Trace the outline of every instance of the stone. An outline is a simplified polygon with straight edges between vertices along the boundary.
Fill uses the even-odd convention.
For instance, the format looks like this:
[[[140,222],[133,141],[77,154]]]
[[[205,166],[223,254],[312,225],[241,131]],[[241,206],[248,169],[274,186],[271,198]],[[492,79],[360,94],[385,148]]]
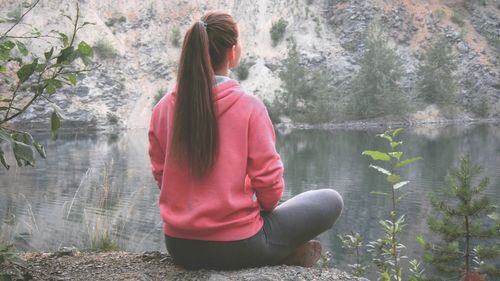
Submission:
[[[75,91],[75,93],[76,95],[81,97],[86,96],[88,95],[90,90],[89,87],[85,86],[78,86]]]
[[[460,53],[466,53],[468,50],[468,48],[466,44],[462,41],[457,44],[457,48]]]

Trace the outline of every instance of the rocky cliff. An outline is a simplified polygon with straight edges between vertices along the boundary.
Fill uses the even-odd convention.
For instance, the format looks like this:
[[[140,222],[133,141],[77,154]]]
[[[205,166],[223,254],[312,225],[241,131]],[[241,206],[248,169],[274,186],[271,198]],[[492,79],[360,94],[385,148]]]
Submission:
[[[332,98],[344,103],[348,102],[350,82],[359,69],[359,58],[365,49],[364,38],[371,21],[378,20],[403,62],[403,87],[411,99],[415,83],[417,66],[423,57],[424,48],[435,33],[443,33],[453,45],[460,79],[459,102],[463,107],[462,116],[475,116],[475,108],[481,103],[488,103],[488,117],[500,118],[500,78],[499,73],[500,3],[496,0],[467,1],[461,0],[286,0],[269,1],[263,0],[174,1],[134,0],[122,1],[96,0],[79,0],[83,19],[94,24],[83,29],[79,37],[100,50],[101,54],[95,60],[102,65],[99,69],[86,77],[75,87],[63,90],[52,99],[63,110],[66,126],[98,128],[110,127],[135,128],[147,128],[154,97],[158,91],[166,91],[173,85],[180,49],[172,44],[173,28],[179,28],[182,37],[189,26],[205,12],[211,10],[221,10],[233,14],[240,24],[244,57],[250,62],[249,77],[241,83],[248,91],[265,99],[271,99],[282,83],[278,75],[282,60],[288,55],[285,40],[273,48],[269,31],[273,22],[282,17],[289,22],[285,36],[293,36],[297,44],[302,64],[309,69],[325,69],[333,90]],[[76,1],[54,0],[43,0],[23,21],[44,30],[56,29],[66,30],[71,27],[62,15],[75,13]],[[21,121],[47,123],[51,108],[48,102],[42,100],[22,116]],[[1,15],[20,9],[18,0],[0,0]],[[47,44],[33,42],[31,48],[42,52]],[[24,26],[16,32],[22,32],[30,27]],[[1,24],[0,29],[4,29],[7,25]]]

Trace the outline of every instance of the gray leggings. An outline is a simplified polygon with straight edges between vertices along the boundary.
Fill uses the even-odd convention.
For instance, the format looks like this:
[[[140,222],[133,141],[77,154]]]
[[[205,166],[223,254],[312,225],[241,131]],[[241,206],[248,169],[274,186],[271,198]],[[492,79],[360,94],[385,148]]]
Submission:
[[[343,200],[339,193],[330,189],[323,189],[304,192],[282,203],[271,212],[261,212],[265,224],[258,233],[247,239],[235,241],[211,241],[183,239],[165,236],[166,247],[169,253],[180,266],[190,269],[207,268],[212,269],[234,269],[279,264],[299,246],[312,239],[321,233],[331,228],[341,213],[343,206]]]

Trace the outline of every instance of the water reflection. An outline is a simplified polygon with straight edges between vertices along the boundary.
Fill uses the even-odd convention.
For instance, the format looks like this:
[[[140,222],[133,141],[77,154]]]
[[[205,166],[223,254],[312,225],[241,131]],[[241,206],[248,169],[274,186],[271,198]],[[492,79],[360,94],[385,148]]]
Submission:
[[[104,228],[117,235],[119,244],[128,251],[164,250],[160,219],[157,208],[158,191],[149,170],[146,131],[126,131],[118,135],[92,135],[72,134],[62,135],[59,141],[53,142],[46,136],[39,136],[46,148],[48,156],[47,160],[39,160],[35,168],[13,168],[9,171],[0,170],[0,188],[2,192],[0,199],[0,238],[13,241],[21,250],[36,250],[51,251],[63,246],[74,246],[85,248],[94,233]],[[334,188],[344,196],[346,209],[334,229],[320,237],[326,248],[333,251],[336,266],[345,262],[337,235],[354,231],[360,232],[368,241],[380,235],[378,220],[389,213],[389,204],[387,198],[370,195],[370,191],[387,189],[385,179],[368,167],[370,160],[360,154],[365,149],[385,149],[386,142],[373,136],[381,131],[348,131],[295,130],[285,133],[278,133],[277,146],[285,164],[286,198],[307,190],[323,188]],[[412,182],[406,188],[410,194],[401,202],[399,212],[407,214],[407,234],[403,239],[408,248],[407,255],[419,257],[420,251],[414,239],[416,233],[429,233],[425,219],[431,212],[427,194],[445,185],[445,177],[450,166],[457,164],[461,156],[470,154],[472,161],[483,166],[483,174],[491,178],[489,192],[494,201],[500,201],[500,126],[491,124],[478,126],[448,126],[437,128],[417,128],[404,131],[401,136],[404,141],[403,150],[406,156],[421,156],[425,159],[418,162],[405,171],[402,176]]]

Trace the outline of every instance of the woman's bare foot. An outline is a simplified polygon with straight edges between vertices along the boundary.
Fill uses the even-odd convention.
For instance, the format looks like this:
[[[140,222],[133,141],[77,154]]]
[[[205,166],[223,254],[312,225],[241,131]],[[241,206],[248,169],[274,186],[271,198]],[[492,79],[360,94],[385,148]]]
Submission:
[[[316,240],[311,240],[300,246],[291,254],[285,259],[283,263],[287,265],[295,265],[305,267],[313,267],[317,262],[321,256],[321,252],[322,248],[320,242]]]

